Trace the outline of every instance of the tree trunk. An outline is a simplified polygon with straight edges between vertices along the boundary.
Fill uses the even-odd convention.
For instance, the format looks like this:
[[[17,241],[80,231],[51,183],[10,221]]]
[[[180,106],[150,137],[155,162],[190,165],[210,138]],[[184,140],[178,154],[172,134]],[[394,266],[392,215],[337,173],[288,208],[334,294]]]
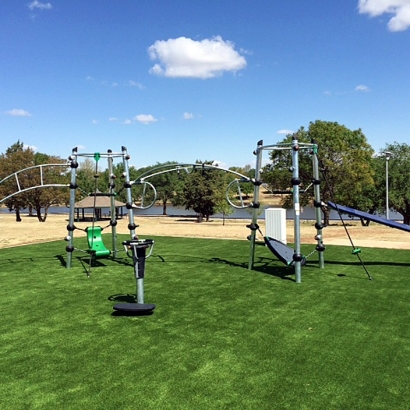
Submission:
[[[16,208],[15,210],[16,214],[16,222],[20,222],[22,221],[20,212],[20,208]]]
[[[163,207],[161,208],[163,208],[162,215],[167,215],[167,204],[165,200],[163,203]]]
[[[41,214],[41,207],[37,206],[36,207],[36,211],[37,217],[40,223],[41,222],[45,222],[45,218],[44,220]]]
[[[329,208],[325,207],[322,207],[322,211],[324,216],[323,224],[325,227],[329,225],[330,219],[330,212]]]
[[[369,226],[370,224],[370,220],[362,218],[360,218],[361,224],[361,226]]]

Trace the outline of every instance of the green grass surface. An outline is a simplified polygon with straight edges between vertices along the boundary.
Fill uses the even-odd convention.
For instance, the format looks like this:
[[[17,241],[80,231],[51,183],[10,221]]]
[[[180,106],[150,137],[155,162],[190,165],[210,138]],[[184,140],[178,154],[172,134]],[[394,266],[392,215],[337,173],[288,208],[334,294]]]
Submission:
[[[249,243],[242,241],[157,237],[153,257],[147,260],[145,284],[145,302],[158,305],[151,316],[117,316],[112,314],[114,303],[129,301],[136,292],[132,265],[123,253],[117,261],[102,258],[87,279],[87,255],[75,252],[71,269],[64,268],[65,242],[57,242],[0,250],[1,311],[0,354],[0,409],[9,409],[332,409],[408,409],[410,405],[410,342],[409,319],[410,251],[363,249],[362,257],[374,281],[369,281],[357,258],[345,247],[328,246],[325,253],[325,269],[319,269],[313,255],[302,271],[302,284],[295,284],[292,270],[281,264],[262,245],[256,248],[255,271],[247,270]],[[312,247],[304,246],[302,250],[307,254]]]

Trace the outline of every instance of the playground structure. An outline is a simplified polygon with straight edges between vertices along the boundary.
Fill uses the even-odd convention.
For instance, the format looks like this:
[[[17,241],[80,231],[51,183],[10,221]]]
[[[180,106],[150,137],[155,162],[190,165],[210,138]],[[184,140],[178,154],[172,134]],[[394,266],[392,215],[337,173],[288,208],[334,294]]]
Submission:
[[[255,252],[256,232],[259,228],[257,221],[260,206],[259,201],[259,190],[263,182],[261,178],[262,158],[263,151],[270,150],[291,150],[292,154],[291,178],[294,213],[294,249],[272,238],[265,237],[265,244],[284,264],[295,267],[296,282],[301,283],[301,267],[306,261],[306,257],[301,254],[300,235],[300,209],[299,196],[300,192],[299,163],[299,150],[307,150],[311,153],[313,164],[313,182],[315,198],[314,203],[316,210],[316,225],[317,233],[315,237],[317,244],[315,251],[319,251],[319,267],[324,268],[323,243],[321,215],[320,184],[317,155],[317,143],[299,143],[296,133],[290,144],[263,145],[263,140],[259,141],[254,152],[256,156],[256,169],[255,178],[250,178],[235,171],[209,164],[199,163],[167,164],[152,169],[143,174],[133,181],[130,180],[128,161],[130,157],[125,147],[121,147],[121,152],[113,152],[109,150],[105,153],[78,153],[77,147],[73,149],[67,164],[57,164],[71,169],[71,179],[69,185],[52,184],[43,184],[22,190],[18,184],[18,190],[14,195],[33,188],[52,186],[64,186],[70,188],[69,213],[69,221],[67,226],[66,269],[71,268],[73,252],[78,249],[74,246],[74,233],[78,228],[74,225],[76,192],[78,188],[76,174],[79,157],[94,158],[96,165],[95,178],[98,178],[98,163],[101,158],[106,158],[108,164],[109,180],[108,192],[104,193],[97,192],[97,179],[94,192],[88,194],[96,199],[97,196],[108,196],[110,200],[110,222],[106,227],[96,226],[94,216],[92,226],[82,230],[87,234],[88,249],[86,251],[90,256],[90,267],[95,259],[111,256],[116,259],[118,252],[116,226],[115,198],[117,194],[115,187],[116,177],[113,173],[113,162],[115,158],[121,158],[124,170],[122,177],[124,182],[121,188],[125,190],[127,198],[126,205],[129,220],[128,227],[132,244],[128,244],[129,249],[135,249],[131,252],[136,258],[138,246],[135,241],[139,241],[136,231],[137,226],[134,220],[133,208],[147,209],[154,205],[157,198],[157,192],[154,185],[147,180],[161,174],[174,171],[190,173],[195,169],[211,169],[231,173],[236,177],[228,186],[226,192],[226,198],[230,205],[238,209],[252,208],[252,222],[248,226],[251,230],[248,269],[253,270]],[[241,183],[252,183],[254,187],[254,194],[252,204],[245,204],[240,187]],[[140,184],[144,187],[140,205],[134,205],[131,189],[134,184]],[[103,244],[102,233],[107,226],[111,228],[111,235],[112,245],[110,250]],[[232,202],[229,193],[236,184],[239,205]],[[148,204],[145,203],[147,187],[152,189],[153,193]],[[136,273],[138,288],[139,284],[144,279]],[[6,178],[12,177],[17,178],[20,171]],[[0,203],[12,196],[10,195],[0,201]]]
[[[263,145],[262,139],[257,143],[257,147],[254,153],[256,160],[254,187],[254,197],[251,206],[253,210],[252,223],[247,226],[251,229],[250,246],[250,255],[248,268],[253,270],[256,238],[256,231],[260,229],[257,222],[258,216],[258,209],[260,208],[259,197],[259,188],[263,183],[261,175],[263,152],[267,150],[291,150],[292,154],[292,167],[288,170],[292,172],[291,180],[293,199],[294,221],[294,248],[293,250],[284,244],[269,237],[265,237],[265,243],[274,254],[281,260],[288,265],[293,265],[295,269],[295,275],[296,283],[301,283],[301,268],[307,259],[301,254],[300,231],[300,198],[299,153],[300,150],[308,150],[312,157],[313,171],[314,201],[316,221],[315,226],[317,233],[315,237],[317,241],[316,250],[319,254],[319,267],[324,268],[324,253],[325,248],[323,242],[321,210],[322,202],[320,196],[320,187],[319,168],[317,154],[317,144],[313,143],[300,143],[296,134],[294,134],[291,143],[287,143],[272,145]]]
[[[121,146],[121,152],[114,152],[108,149],[107,153],[83,153],[79,154],[77,148],[74,148],[69,158],[71,171],[69,211],[69,222],[67,226],[67,230],[68,234],[66,238],[68,244],[66,247],[67,256],[66,267],[70,269],[72,262],[72,255],[75,249],[74,244],[74,232],[77,228],[74,223],[75,204],[76,190],[78,186],[76,182],[76,171],[78,167],[78,157],[94,158],[96,164],[95,181],[95,187],[94,192],[90,194],[95,200],[98,195],[110,196],[110,221],[112,245],[112,250],[107,249],[102,240],[102,232],[104,228],[99,226],[94,225],[95,218],[93,214],[92,226],[85,229],[89,248],[87,251],[90,255],[90,261],[98,258],[111,256],[116,259],[118,251],[116,227],[117,223],[115,210],[116,184],[115,185],[116,177],[113,172],[113,164],[114,158],[121,158],[122,160],[124,171],[122,176],[124,180],[122,189],[125,189],[127,198],[126,206],[128,213],[128,228],[131,240],[123,242],[127,255],[133,260],[134,272],[136,280],[136,291],[137,303],[119,304],[115,305],[114,309],[118,311],[150,312],[155,308],[155,304],[148,304],[144,303],[144,283],[145,259],[151,255],[154,243],[152,240],[140,240],[136,233],[137,226],[134,220],[133,208],[138,206],[133,204],[131,189],[132,185],[129,174],[129,162],[130,157],[125,146]],[[98,163],[101,158],[106,158],[108,163],[109,180],[108,193],[97,193]],[[151,251],[147,257],[146,253],[146,249],[151,246]],[[95,205],[93,209],[95,213]]]
[[[313,176],[312,183],[314,187],[314,201],[316,220],[315,226],[317,233],[315,237],[317,244],[313,252],[319,251],[319,267],[324,269],[324,257],[323,253],[325,249],[323,242],[321,206],[319,168],[317,154],[317,143],[300,143],[295,133],[291,144],[280,144],[264,146],[262,140],[257,143],[257,149],[253,152],[256,156],[256,171],[255,178],[250,178],[235,171],[208,164],[168,164],[149,170],[132,183],[147,183],[147,180],[161,174],[174,171],[179,172],[184,171],[188,173],[195,169],[214,169],[234,174],[236,178],[228,184],[226,191],[226,199],[232,207],[239,209],[252,208],[252,223],[246,226],[251,229],[250,242],[250,253],[248,265],[249,270],[253,270],[255,254],[256,232],[260,229],[257,220],[260,207],[259,198],[259,190],[263,183],[261,178],[262,156],[264,150],[292,150],[292,180],[291,178],[294,210],[294,233],[295,241],[293,249],[273,238],[264,237],[265,244],[274,255],[288,266],[294,266],[297,284],[301,282],[301,268],[306,262],[307,257],[301,254],[300,233],[300,208],[299,195],[300,191],[299,164],[299,150],[307,150],[311,153],[313,166]],[[241,183],[252,183],[254,187],[253,202],[249,204],[245,204],[240,186]],[[239,200],[239,205],[232,202],[229,192],[236,185]],[[150,184],[154,191],[156,200],[156,188]]]

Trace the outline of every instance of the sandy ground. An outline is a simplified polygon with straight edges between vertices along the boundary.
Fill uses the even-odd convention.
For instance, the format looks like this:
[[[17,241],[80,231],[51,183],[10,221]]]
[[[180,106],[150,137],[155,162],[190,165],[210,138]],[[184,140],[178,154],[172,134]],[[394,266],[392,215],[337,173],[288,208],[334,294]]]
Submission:
[[[212,219],[208,222],[197,223],[195,218],[189,217],[179,217],[157,216],[139,217],[135,216],[135,223],[139,225],[136,232],[141,238],[155,236],[200,237],[206,238],[245,239],[251,232],[246,226],[251,220],[226,220],[224,225],[221,219]],[[45,223],[40,223],[36,218],[23,215],[22,222],[16,222],[13,214],[0,214],[0,248],[5,248],[64,239],[67,234],[68,215],[49,215]],[[347,229],[355,247],[368,247],[402,249],[410,249],[410,237],[409,233],[381,225],[375,224],[365,227],[361,226],[360,222],[354,222],[346,220]],[[341,245],[352,246],[348,236],[342,224],[339,222],[323,229],[323,240],[325,245]],[[302,221],[301,226],[301,243],[314,244],[316,232],[313,221]],[[129,233],[127,228],[128,219],[118,220],[117,233]],[[287,242],[293,242],[294,234],[293,221],[287,221]],[[83,229],[93,224],[90,222],[75,222],[76,226]],[[104,227],[108,225],[110,221],[100,221],[95,224]],[[265,230],[265,222],[260,219],[259,224],[263,234]],[[80,231],[76,231],[75,236],[86,235]],[[111,232],[108,226],[104,232]],[[262,239],[259,233],[258,237]]]

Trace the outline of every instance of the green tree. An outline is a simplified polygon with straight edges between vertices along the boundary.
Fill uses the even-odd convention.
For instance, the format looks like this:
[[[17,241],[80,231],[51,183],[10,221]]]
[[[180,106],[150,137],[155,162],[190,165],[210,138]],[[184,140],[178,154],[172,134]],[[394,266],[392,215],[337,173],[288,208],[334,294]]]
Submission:
[[[0,159],[0,181],[18,171],[25,169],[34,165],[34,153],[32,149],[23,147],[25,143],[18,141],[9,147],[4,154],[1,154]],[[30,187],[30,173],[28,172],[23,175],[20,175],[19,181],[20,187],[14,178],[9,179],[0,185],[0,193],[2,198],[4,198],[26,188]],[[27,197],[25,193],[21,193],[12,197],[5,201],[5,204],[10,212],[15,211],[17,223],[22,221],[20,211],[28,206]]]
[[[322,174],[322,181],[320,185],[321,193],[321,199],[325,202],[331,200],[342,204],[357,205],[359,199],[363,200],[363,193],[374,185],[373,175],[374,171],[371,160],[374,152],[361,130],[351,130],[346,127],[335,122],[318,121],[310,122],[308,130],[302,127],[297,131],[298,141],[308,143],[314,141],[319,146],[318,157]],[[270,184],[280,190],[291,189],[291,175],[289,171],[292,152],[288,150],[273,150],[270,155],[272,162],[269,167],[265,167],[265,172],[263,178],[269,180]],[[299,171],[301,182],[300,186],[302,190],[309,187],[313,179],[312,153],[307,150],[299,150]],[[300,199],[302,206],[312,202],[314,195],[313,189],[307,189]],[[324,214],[324,223],[328,225],[330,210],[325,206],[321,206]],[[288,194],[283,200],[284,205],[289,207],[292,197]],[[290,143],[293,135],[288,135],[281,143]]]
[[[28,191],[26,196],[29,207],[35,209],[37,218],[41,222],[45,222],[47,218],[49,208],[52,206],[56,206],[67,203],[69,195],[69,191],[60,187],[48,187],[46,188],[38,188]],[[48,166],[43,168],[42,173],[39,172],[39,168],[33,170],[31,177],[31,186],[40,186],[44,184],[52,185],[53,184],[63,184],[68,185],[69,181],[69,174],[63,167],[57,166]],[[60,157],[47,155],[42,153],[36,153],[34,156],[34,164],[37,166],[47,164],[66,164],[66,161],[61,159]],[[44,210],[44,214],[42,216],[42,209]]]
[[[30,189],[36,186],[40,186],[54,184],[68,184],[68,178],[64,174],[64,168],[58,166],[54,167],[50,166],[39,168],[38,165],[51,164],[62,164],[66,163],[58,157],[53,157],[46,154],[36,153],[30,148],[26,148],[22,142],[18,141],[7,149],[5,154],[0,155],[1,179],[18,172],[17,178],[11,178],[4,182],[0,188],[1,196],[4,197],[20,192],[4,202],[10,211],[15,211],[16,215],[16,221],[21,221],[20,210],[29,207],[29,209],[35,209],[39,221],[44,222],[47,216],[47,212],[50,206],[54,205],[58,205],[66,201],[67,193],[60,188],[51,187]],[[44,216],[40,215],[42,207],[44,210]]]
[[[200,164],[207,164],[211,165],[214,161],[207,161],[203,163],[197,160],[198,165],[186,178],[186,182],[183,189],[183,193],[179,201],[187,210],[192,209],[197,213],[197,218],[198,222],[202,222],[204,219],[209,222],[209,217],[214,214],[217,204],[217,197],[216,193],[220,192],[226,184],[226,179],[223,172],[216,169],[206,168]]]
[[[214,209],[215,213],[221,213],[223,217],[223,225],[225,225],[225,222],[226,216],[230,215],[234,212],[234,208],[230,205],[226,198],[226,193],[224,187],[221,187],[218,191],[214,192],[214,198],[215,204]]]
[[[174,203],[174,199],[178,194],[178,193],[182,192],[185,181],[186,171],[179,169],[174,171],[162,173],[153,177],[148,180],[150,183],[154,185],[157,192],[157,200],[159,200],[162,206],[162,214],[167,216],[167,203]],[[154,169],[156,169],[166,166],[164,167],[175,168],[172,166],[177,164],[172,161],[162,163],[157,163]]]
[[[387,144],[383,152],[391,152],[388,167],[389,202],[389,207],[403,216],[403,224],[410,224],[410,151],[410,147],[408,144],[395,142]],[[385,165],[385,157],[383,153],[380,153],[380,161]],[[381,190],[385,199],[385,183],[383,191]],[[383,203],[384,207],[386,207],[386,203],[384,199]],[[386,174],[384,173],[384,183]],[[379,185],[383,185],[381,181]]]

